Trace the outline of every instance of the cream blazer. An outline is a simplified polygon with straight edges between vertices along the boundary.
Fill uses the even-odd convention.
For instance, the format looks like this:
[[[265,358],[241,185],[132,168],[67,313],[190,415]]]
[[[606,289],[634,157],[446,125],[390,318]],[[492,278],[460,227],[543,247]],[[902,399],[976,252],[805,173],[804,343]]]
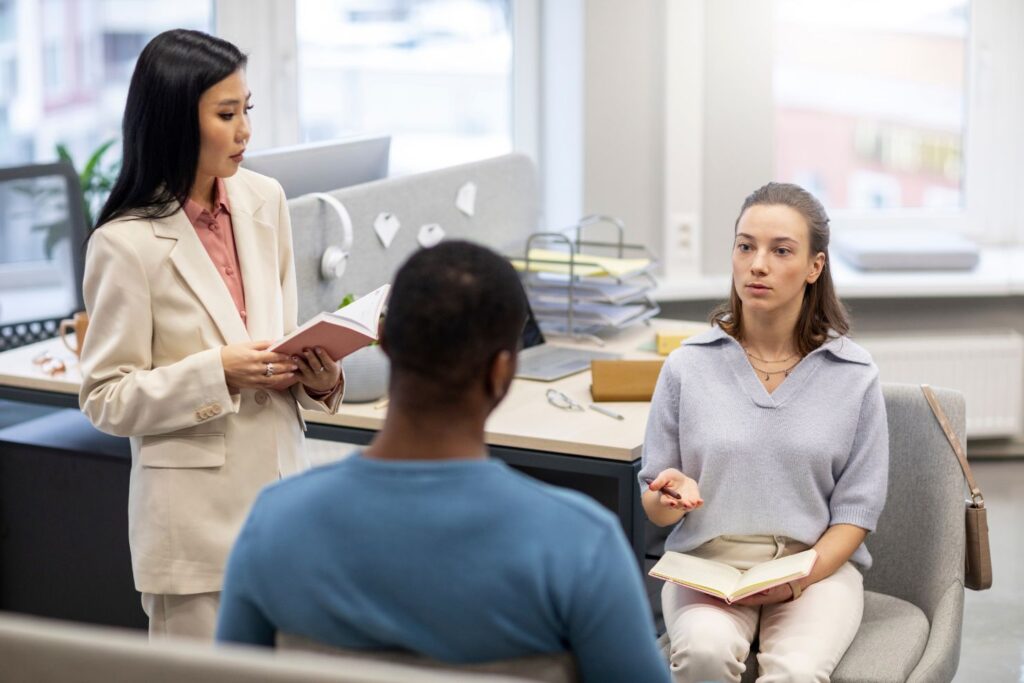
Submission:
[[[290,221],[283,190],[273,179],[242,169],[225,181],[244,288],[248,324],[244,324],[223,281],[183,210],[158,220],[127,218],[110,222],[94,232],[88,245],[83,290],[91,325],[81,354],[81,408],[98,430],[130,438],[132,455],[129,497],[129,537],[136,588],[142,593],[187,594],[220,590],[227,556],[253,501],[263,486],[308,467],[303,448],[305,426],[299,406],[335,413],[342,397],[336,394],[323,403],[310,398],[299,384],[287,391],[244,390],[234,396],[228,392],[219,347],[240,342],[277,339],[296,327],[297,301]]]

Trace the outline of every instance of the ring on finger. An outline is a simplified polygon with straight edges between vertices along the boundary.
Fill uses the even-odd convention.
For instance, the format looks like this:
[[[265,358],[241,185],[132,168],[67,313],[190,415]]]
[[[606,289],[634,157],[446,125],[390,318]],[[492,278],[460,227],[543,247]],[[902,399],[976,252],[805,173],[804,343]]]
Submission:
[[[270,377],[274,374],[274,370],[273,363],[267,362],[264,374],[266,377]]]

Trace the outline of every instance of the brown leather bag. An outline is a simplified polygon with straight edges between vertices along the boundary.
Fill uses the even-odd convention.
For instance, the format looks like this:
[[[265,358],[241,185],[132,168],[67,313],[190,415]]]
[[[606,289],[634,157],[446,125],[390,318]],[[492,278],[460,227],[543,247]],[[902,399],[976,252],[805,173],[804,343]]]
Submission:
[[[989,589],[992,584],[992,573],[987,516],[983,495],[974,478],[960,443],[930,386],[923,384],[921,388],[934,414],[945,434],[960,464],[970,489],[971,499],[966,501],[965,519],[966,523],[965,587],[978,591]]]

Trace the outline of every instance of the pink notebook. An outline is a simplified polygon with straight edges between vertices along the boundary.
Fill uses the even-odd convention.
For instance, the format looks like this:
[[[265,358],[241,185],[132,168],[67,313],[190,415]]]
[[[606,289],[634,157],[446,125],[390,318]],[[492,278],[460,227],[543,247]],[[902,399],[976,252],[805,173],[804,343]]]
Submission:
[[[390,285],[386,284],[334,312],[323,312],[312,318],[273,345],[269,350],[290,355],[301,354],[304,349],[320,346],[336,361],[378,340],[379,321],[390,290]],[[285,385],[274,387],[280,390],[296,382],[292,381]]]

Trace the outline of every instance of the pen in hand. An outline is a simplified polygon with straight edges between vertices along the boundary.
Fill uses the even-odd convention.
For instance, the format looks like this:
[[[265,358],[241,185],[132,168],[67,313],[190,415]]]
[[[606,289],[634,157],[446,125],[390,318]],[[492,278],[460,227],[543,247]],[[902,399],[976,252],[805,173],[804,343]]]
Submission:
[[[681,500],[681,495],[673,490],[664,486],[657,492],[663,493],[677,500]],[[645,480],[648,485],[652,484],[654,480]]]

